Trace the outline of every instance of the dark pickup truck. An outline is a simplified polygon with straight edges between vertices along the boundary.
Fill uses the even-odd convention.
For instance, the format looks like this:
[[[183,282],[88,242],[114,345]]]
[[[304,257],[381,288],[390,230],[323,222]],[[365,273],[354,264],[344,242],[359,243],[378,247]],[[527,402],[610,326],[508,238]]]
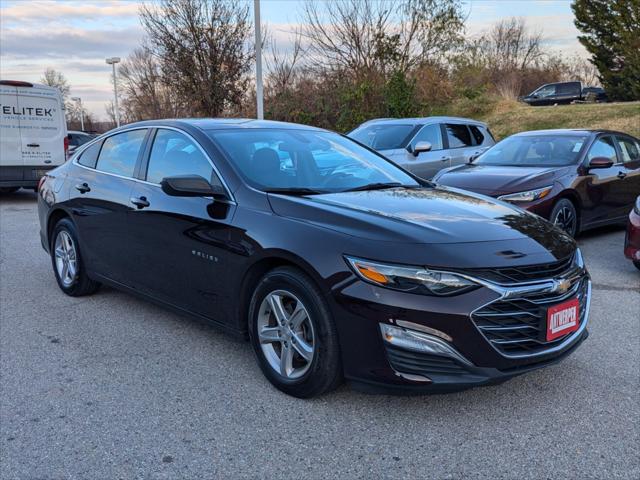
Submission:
[[[597,87],[583,87],[581,82],[560,82],[542,85],[537,89],[524,97],[521,100],[530,105],[535,106],[561,104],[567,104],[578,101],[589,101],[604,102],[607,100],[606,93],[603,88]]]

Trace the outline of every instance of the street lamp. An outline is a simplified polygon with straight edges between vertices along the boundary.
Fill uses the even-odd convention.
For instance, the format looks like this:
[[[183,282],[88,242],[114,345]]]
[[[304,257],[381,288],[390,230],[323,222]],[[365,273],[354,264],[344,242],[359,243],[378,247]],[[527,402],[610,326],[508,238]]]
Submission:
[[[83,112],[81,98],[79,97],[73,97],[70,99],[77,103],[77,108],[79,109],[80,115],[81,126],[81,130],[84,131],[84,125]]]
[[[263,108],[263,92],[262,69],[262,56],[261,47],[262,47],[260,16],[260,0],[254,0],[254,14],[255,46],[256,68],[256,90],[257,112],[257,119],[261,120],[264,119]]]
[[[117,83],[116,64],[120,62],[120,57],[111,57],[106,59],[106,63],[112,65],[113,71],[114,94],[115,102],[115,113],[116,123],[117,127],[120,127],[119,109],[118,102]]]

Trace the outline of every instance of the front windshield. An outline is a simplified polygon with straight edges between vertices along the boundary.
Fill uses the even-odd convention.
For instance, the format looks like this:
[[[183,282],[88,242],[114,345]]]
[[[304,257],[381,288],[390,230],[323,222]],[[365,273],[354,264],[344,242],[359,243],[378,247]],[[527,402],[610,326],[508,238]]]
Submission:
[[[577,163],[580,152],[587,140],[588,136],[570,135],[536,135],[534,136],[512,136],[498,143],[477,158],[473,163],[478,165],[544,167],[564,166]]]
[[[363,189],[369,186],[420,186],[416,180],[398,167],[347,138],[331,132],[287,129],[235,129],[231,130],[214,130],[206,133],[222,148],[247,182],[253,187],[264,191],[293,190],[307,190],[311,193],[343,191],[357,189]]]
[[[348,136],[376,150],[385,150],[405,148],[413,135],[412,134],[417,130],[418,126],[409,124],[383,124],[375,123],[360,127],[348,134]]]

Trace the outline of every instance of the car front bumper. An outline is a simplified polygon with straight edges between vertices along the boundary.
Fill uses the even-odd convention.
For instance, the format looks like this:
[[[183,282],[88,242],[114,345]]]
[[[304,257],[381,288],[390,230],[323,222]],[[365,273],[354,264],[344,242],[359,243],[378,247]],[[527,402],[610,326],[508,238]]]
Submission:
[[[477,386],[499,383],[518,375],[556,363],[570,355],[588,336],[587,328],[591,293],[591,283],[586,272],[582,278],[586,285],[585,293],[581,298],[580,330],[569,334],[547,348],[543,341],[537,352],[529,353],[501,351],[479,327],[474,313],[484,306],[501,301],[502,297],[491,289],[482,288],[454,297],[433,297],[397,292],[356,281],[343,289],[334,297],[339,318],[338,327],[341,343],[345,377],[357,389],[370,392],[409,393],[432,393],[458,391]],[[440,342],[445,342],[457,355],[448,355],[401,348],[384,340],[380,328],[380,324],[399,326],[415,330],[435,333]],[[572,296],[566,297],[540,306],[540,322],[546,322],[546,308],[551,305],[561,303]]]

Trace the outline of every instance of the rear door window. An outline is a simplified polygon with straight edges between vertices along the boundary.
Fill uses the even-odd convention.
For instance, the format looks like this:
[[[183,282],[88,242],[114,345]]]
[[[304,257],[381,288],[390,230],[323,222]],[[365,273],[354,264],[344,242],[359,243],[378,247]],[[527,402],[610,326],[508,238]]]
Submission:
[[[636,162],[640,161],[640,148],[638,143],[626,137],[616,137],[619,145],[623,163],[629,163]]]
[[[96,169],[103,172],[116,174],[126,177],[133,177],[136,163],[142,147],[147,130],[145,129],[139,129],[120,133],[111,136],[105,139],[97,161]]]
[[[459,148],[468,147],[473,145],[470,132],[466,125],[460,124],[445,124],[449,146],[449,148]]]
[[[469,128],[477,145],[482,145],[485,137],[480,128],[474,125],[470,125]]]

